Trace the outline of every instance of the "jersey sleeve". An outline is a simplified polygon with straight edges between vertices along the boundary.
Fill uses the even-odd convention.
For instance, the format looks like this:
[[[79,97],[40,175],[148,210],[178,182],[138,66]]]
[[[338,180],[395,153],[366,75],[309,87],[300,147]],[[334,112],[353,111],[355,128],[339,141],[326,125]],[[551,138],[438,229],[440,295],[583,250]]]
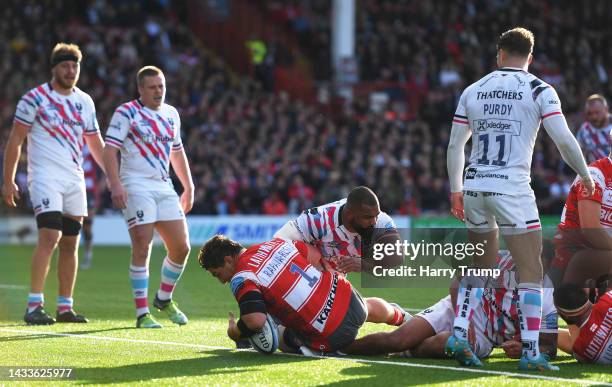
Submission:
[[[242,297],[246,294],[253,291],[257,292],[261,292],[259,288],[259,281],[254,273],[249,271],[240,271],[234,275],[230,281],[231,290],[236,300],[240,302]]]
[[[558,115],[562,115],[561,102],[554,88],[550,86],[545,84],[541,84],[532,90],[536,102],[540,110],[540,116],[542,120],[544,120],[550,117]]]
[[[317,208],[313,208],[311,209],[305,210],[294,220],[294,224],[297,228],[301,235],[304,242],[311,243],[319,239],[317,238],[319,231],[322,236],[322,229],[319,229],[316,222],[314,218],[315,216],[319,215]]]
[[[86,117],[86,126],[84,129],[84,135],[94,135],[100,132],[99,126],[96,114],[95,104],[89,95],[87,95],[88,113],[89,117]]]
[[[591,176],[595,184],[595,188],[594,193],[590,196],[585,194],[587,190],[585,190],[581,179],[577,178],[574,188],[577,196],[578,201],[584,200],[588,200],[595,201],[602,204],[603,191],[606,186],[605,179],[601,170],[593,166],[589,166],[588,169]]]
[[[15,114],[14,121],[22,124],[28,126],[32,126],[36,117],[38,109],[37,103],[32,92],[30,92],[21,98],[17,105]]]
[[[305,258],[308,259],[308,246],[305,242],[301,241],[292,241],[292,242],[297,249],[300,254],[301,255]]]
[[[129,118],[128,113],[121,109],[123,107],[119,107],[112,116],[109,127],[106,134],[105,139],[105,144],[113,146],[117,148],[122,148],[124,141],[128,134],[130,122]]]
[[[452,121],[453,125],[469,126],[469,123],[467,115],[466,101],[467,97],[466,98],[467,93],[470,88],[466,88],[460,97],[457,108]]]
[[[180,116],[176,110],[177,109],[174,109],[175,115],[175,125],[176,125],[173,142],[172,149],[172,151],[179,151],[183,149],[183,146],[181,136],[181,125]]]

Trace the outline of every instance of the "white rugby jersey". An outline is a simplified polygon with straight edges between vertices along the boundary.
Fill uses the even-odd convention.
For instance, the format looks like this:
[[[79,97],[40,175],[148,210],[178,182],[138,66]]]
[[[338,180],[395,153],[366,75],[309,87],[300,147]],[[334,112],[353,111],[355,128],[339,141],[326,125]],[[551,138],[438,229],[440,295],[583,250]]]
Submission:
[[[133,100],[118,107],[113,115],[105,138],[106,144],[120,149],[121,153],[120,180],[124,183],[144,178],[170,182],[169,178],[170,152],[183,149],[180,134],[180,118],[176,109],[172,106],[164,103],[158,110],[153,110],[146,107],[138,100]]]
[[[497,345],[513,338],[515,334],[520,334],[518,311],[517,307],[518,295],[518,283],[516,277],[516,266],[508,250],[500,250],[497,259],[496,268],[500,269],[500,276],[496,279],[490,278],[484,290],[481,306],[477,311],[484,319],[484,335]],[[557,333],[558,325],[558,314],[553,302],[553,286],[549,278],[545,276],[542,291],[542,317],[540,321],[540,333]]]
[[[500,68],[466,88],[460,98],[453,121],[453,125],[468,125],[472,132],[472,148],[468,167],[465,174],[464,190],[492,192],[511,194],[519,194],[531,192],[530,184],[530,170],[533,151],[541,121],[556,115],[562,115],[561,105],[558,95],[552,87],[528,72],[515,68]]]
[[[361,249],[362,237],[358,233],[348,231],[346,227],[341,220],[340,213],[346,203],[347,199],[345,198],[338,201],[305,210],[292,222],[300,233],[302,241],[309,243],[318,247],[321,251],[324,258],[330,258],[340,256],[346,256],[361,257]],[[396,226],[394,222],[390,216],[382,211],[378,216],[375,226],[376,231],[395,230]]]
[[[28,91],[18,102],[14,120],[30,127],[27,144],[28,162],[28,180],[51,177],[63,180],[83,180],[83,159],[82,150],[84,143],[84,135],[95,135],[99,132],[94,103],[89,95],[75,87],[70,95],[64,96],[54,91],[49,82]]]

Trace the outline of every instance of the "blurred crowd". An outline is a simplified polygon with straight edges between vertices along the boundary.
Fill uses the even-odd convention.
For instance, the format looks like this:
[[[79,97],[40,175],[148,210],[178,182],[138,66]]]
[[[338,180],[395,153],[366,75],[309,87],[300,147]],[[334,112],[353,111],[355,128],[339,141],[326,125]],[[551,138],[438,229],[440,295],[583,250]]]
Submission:
[[[178,108],[182,118],[182,132],[196,186],[194,214],[294,214],[307,207],[343,198],[353,186],[364,184],[374,188],[386,212],[415,215],[448,212],[446,154],[450,122],[458,98],[464,87],[495,67],[495,37],[508,26],[525,25],[536,33],[535,61],[530,70],[557,88],[571,128],[579,125],[584,97],[595,92],[612,95],[608,62],[612,63],[612,47],[607,42],[611,32],[605,25],[612,16],[609,2],[593,0],[588,7],[575,2],[559,0],[531,1],[482,1],[464,0],[443,2],[357,0],[357,55],[360,80],[399,84],[386,108],[375,112],[367,99],[357,98],[337,114],[292,99],[285,93],[268,93],[259,82],[231,72],[222,60],[206,50],[190,31],[185,21],[188,10],[186,1],[37,0],[8,0],[3,3],[4,18],[0,22],[0,73],[0,147],[3,152],[18,99],[25,91],[49,79],[49,54],[56,41],[71,41],[80,45],[84,55],[79,86],[93,97],[103,133],[116,106],[137,96],[135,76],[138,67],[155,63],[165,71],[167,80],[167,102]],[[316,80],[329,81],[330,4],[328,0],[262,1],[272,20],[283,23],[296,35],[311,59]],[[546,135],[539,136],[533,162],[533,183],[542,213],[559,213],[573,176]],[[102,178],[100,212],[112,207]],[[25,165],[20,166],[18,183],[25,191]]]

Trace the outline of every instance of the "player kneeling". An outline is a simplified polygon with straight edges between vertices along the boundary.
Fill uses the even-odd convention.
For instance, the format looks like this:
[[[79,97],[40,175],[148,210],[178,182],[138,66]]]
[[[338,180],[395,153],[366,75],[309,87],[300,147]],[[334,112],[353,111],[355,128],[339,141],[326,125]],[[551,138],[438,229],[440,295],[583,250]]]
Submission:
[[[566,284],[554,290],[554,299],[559,315],[568,325],[569,331],[560,332],[559,347],[564,351],[572,354],[580,363],[588,363],[612,365],[612,289],[608,288],[602,291],[595,303],[591,303],[585,289],[576,284]]]
[[[318,352],[331,352],[342,349],[354,341],[360,328],[367,319],[367,309],[361,296],[341,273],[320,270],[316,268],[322,256],[317,249],[303,242],[275,239],[246,248],[224,236],[216,235],[204,244],[198,256],[199,264],[222,283],[229,283],[240,308],[240,318],[236,323],[231,315],[227,335],[234,341],[249,338],[261,331],[267,321],[267,312],[275,317],[285,328],[280,336],[280,347],[282,351],[297,352],[304,346]]]

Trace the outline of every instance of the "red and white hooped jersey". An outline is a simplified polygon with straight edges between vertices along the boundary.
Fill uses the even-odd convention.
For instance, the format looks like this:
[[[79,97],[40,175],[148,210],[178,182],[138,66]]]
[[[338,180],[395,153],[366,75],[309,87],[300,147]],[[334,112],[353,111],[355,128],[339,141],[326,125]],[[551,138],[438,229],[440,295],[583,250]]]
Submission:
[[[83,179],[83,160],[82,149],[84,145],[84,135],[95,135],[99,132],[94,103],[89,95],[75,87],[70,95],[64,96],[54,91],[50,83],[45,83],[29,91],[22,97],[17,105],[14,121],[30,127],[27,144],[28,162],[28,179],[53,177],[62,180],[78,180]]]
[[[341,273],[327,271],[321,272],[307,261],[307,245],[300,241],[289,241],[277,238],[270,241],[251,246],[239,257],[235,273],[230,282],[232,291],[236,299],[240,302],[241,297],[248,292],[259,291],[263,296],[268,312],[281,321],[283,325],[293,329],[306,337],[328,337],[341,323],[348,309],[352,293],[351,285]]]
[[[567,238],[571,236],[572,241],[583,238],[579,232],[569,232],[573,230],[581,229],[578,210],[578,202],[582,200],[590,200],[595,201],[601,204],[600,217],[600,224],[604,227],[612,227],[612,161],[609,157],[605,157],[590,164],[588,169],[595,184],[595,191],[593,195],[589,196],[582,193],[584,188],[580,178],[577,176],[572,185],[561,216],[561,221],[558,228],[562,238]]]
[[[142,178],[169,181],[169,175],[170,155],[171,151],[179,151],[183,148],[180,133],[181,122],[177,110],[172,106],[164,103],[158,110],[149,109],[138,100],[133,100],[118,107],[112,117],[105,139],[106,144],[120,149],[121,153],[120,179],[124,183],[129,180]]]
[[[484,333],[487,338],[498,345],[513,338],[516,334],[520,334],[519,322],[517,306],[518,298],[518,282],[516,278],[516,266],[508,250],[502,250],[498,253],[496,268],[500,269],[500,276],[496,279],[491,278],[484,290],[481,308],[475,312],[484,314]],[[547,333],[556,333],[558,328],[558,314],[554,305],[552,284],[546,276],[542,290],[542,317],[540,323],[540,332]]]
[[[599,364],[612,365],[612,291],[608,291],[594,304],[590,315],[588,319],[580,328],[580,333],[573,346],[573,351],[575,356],[579,361],[587,363],[595,363]]]

